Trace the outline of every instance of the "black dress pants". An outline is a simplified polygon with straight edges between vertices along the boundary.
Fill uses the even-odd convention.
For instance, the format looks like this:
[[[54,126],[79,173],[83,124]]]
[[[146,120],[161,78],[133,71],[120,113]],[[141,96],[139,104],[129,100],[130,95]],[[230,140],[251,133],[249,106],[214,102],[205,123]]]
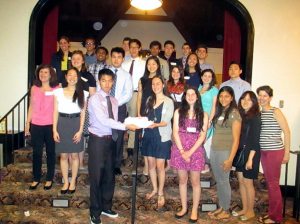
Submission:
[[[53,137],[52,125],[46,125],[42,126],[33,124],[32,123],[30,129],[32,142],[33,152],[33,181],[39,182],[41,177],[42,158],[44,143],[46,147],[47,165],[47,170],[46,181],[52,181],[54,176],[55,168],[55,162],[56,158],[55,149],[55,143]]]
[[[119,130],[117,130],[118,134],[118,138],[114,146],[114,152],[113,156],[114,160],[114,168],[120,168],[123,157],[124,139],[124,135],[125,131]],[[127,116],[127,111],[126,104],[123,105],[118,107],[118,121],[123,122]]]
[[[113,162],[112,158],[113,150],[112,146],[113,141],[111,139],[98,137],[90,133],[88,145],[88,156],[89,154],[88,163],[88,167],[90,183],[90,215],[97,217],[101,215],[102,210],[108,210],[112,208],[112,200],[114,192],[115,182],[115,177],[113,171]]]

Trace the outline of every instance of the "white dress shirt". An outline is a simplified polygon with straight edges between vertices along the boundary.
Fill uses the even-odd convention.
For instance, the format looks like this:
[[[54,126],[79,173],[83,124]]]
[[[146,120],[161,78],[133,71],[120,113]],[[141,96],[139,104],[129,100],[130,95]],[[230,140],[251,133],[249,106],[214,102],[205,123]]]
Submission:
[[[136,91],[138,90],[138,83],[141,77],[144,75],[146,62],[142,59],[139,57],[135,58],[130,58],[130,59],[125,61],[122,63],[122,67],[125,71],[129,72],[132,61],[133,60],[135,60],[134,63],[132,75],[133,90]]]
[[[121,105],[125,104],[130,101],[131,97],[132,99],[133,87],[132,78],[130,74],[121,67],[120,68],[115,68],[112,66],[110,66],[109,69],[113,71],[115,74],[115,70],[117,69],[117,81],[115,91],[115,96],[114,96],[118,101],[118,106],[123,106]]]

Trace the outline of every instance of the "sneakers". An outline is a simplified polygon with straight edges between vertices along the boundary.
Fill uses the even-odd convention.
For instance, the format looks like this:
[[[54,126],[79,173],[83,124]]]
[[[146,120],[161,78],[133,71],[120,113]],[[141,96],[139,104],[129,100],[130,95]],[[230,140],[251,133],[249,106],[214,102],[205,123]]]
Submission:
[[[97,218],[94,216],[90,216],[90,224],[101,224],[101,219],[99,217]]]
[[[111,218],[117,218],[118,217],[118,213],[114,212],[116,211],[110,210],[103,210],[101,214],[107,216]]]

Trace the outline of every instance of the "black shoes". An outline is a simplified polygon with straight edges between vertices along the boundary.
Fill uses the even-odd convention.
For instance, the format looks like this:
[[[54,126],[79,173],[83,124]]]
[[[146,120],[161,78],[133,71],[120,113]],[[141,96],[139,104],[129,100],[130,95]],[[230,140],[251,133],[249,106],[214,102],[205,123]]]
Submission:
[[[191,219],[190,217],[189,222],[190,223],[197,223],[197,220],[199,219]]]
[[[101,219],[99,217],[97,218],[94,216],[90,216],[90,224],[101,224]]]
[[[45,184],[44,186],[44,190],[50,190],[52,187],[53,182],[51,180],[51,184],[47,186]]]
[[[114,168],[114,174],[117,175],[122,175],[122,172],[120,168]]]
[[[175,214],[175,218],[178,219],[180,219],[184,217],[184,216],[188,214],[188,210],[182,215]]]
[[[133,149],[132,148],[128,148],[127,151],[128,158],[129,157],[133,157]]]
[[[107,216],[111,218],[117,218],[118,217],[118,213],[114,212],[116,211],[110,210],[103,210],[101,214]]]
[[[36,190],[37,188],[40,183],[41,182],[36,182],[38,183],[34,185],[30,185],[29,190]]]
[[[70,194],[74,194],[76,190],[76,186],[75,189],[72,190],[68,189],[68,193]]]

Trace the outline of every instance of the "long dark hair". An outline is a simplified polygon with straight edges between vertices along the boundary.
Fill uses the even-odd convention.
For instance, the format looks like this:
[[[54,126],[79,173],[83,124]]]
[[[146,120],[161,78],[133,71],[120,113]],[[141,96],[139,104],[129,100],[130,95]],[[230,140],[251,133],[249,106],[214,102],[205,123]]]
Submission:
[[[158,70],[157,68],[156,74],[157,76],[161,76],[161,69],[159,60],[157,56],[151,56],[147,58],[145,65],[145,71],[143,77],[145,79],[149,78],[150,72],[147,67],[148,63],[150,60],[154,60],[157,64],[158,66]]]
[[[85,63],[85,58],[83,52],[80,50],[76,50],[72,52],[72,57],[76,54],[80,55],[83,59],[83,63],[84,62],[82,65],[80,73],[81,72],[85,72],[87,69]]]
[[[219,91],[219,92],[217,96],[216,111],[215,115],[213,119],[213,124],[215,125],[217,122],[219,118],[222,114],[224,112],[225,112],[224,121],[223,119],[222,125],[226,124],[225,122],[227,121],[230,113],[235,109],[237,109],[237,106],[235,101],[235,97],[234,90],[229,86],[223,86]],[[219,100],[220,94],[224,92],[226,92],[230,94],[232,98],[232,100],[228,108],[226,109],[223,107]]]
[[[175,65],[170,68],[170,73],[168,82],[167,82],[168,84],[173,86],[174,84],[175,86],[174,78],[173,80],[172,73],[173,69],[176,68],[179,70],[180,76],[179,81],[180,83],[184,83],[185,82],[184,77],[183,70],[181,66]]]
[[[258,100],[254,92],[252,91],[247,91],[243,93],[239,100],[238,107],[240,114],[243,120],[253,117],[258,116],[260,113],[259,107]],[[252,102],[252,107],[246,112],[243,108],[241,104],[241,102],[248,94]]]
[[[202,76],[207,72],[211,73],[212,77],[212,79],[210,83],[209,84],[209,89],[208,87],[207,91],[210,90],[214,85],[215,87],[216,81],[216,76],[213,70],[211,69],[205,69],[202,71],[201,72],[200,78],[201,77],[200,81],[201,85],[203,85]]]
[[[192,55],[196,56],[197,60],[197,62],[195,66],[196,73],[200,76],[201,72],[199,62],[198,57],[196,53],[190,53],[187,58],[186,61],[186,65],[184,71],[184,76],[190,76],[190,71],[189,73],[190,66],[188,65],[188,61],[191,56]]]
[[[57,86],[58,85],[57,76],[55,71],[51,65],[47,64],[41,64],[41,66],[40,64],[36,70],[35,74],[36,78],[34,82],[34,85],[38,87],[41,87],[42,85],[42,83],[39,77],[39,72],[43,69],[48,69],[50,74],[50,78],[49,83],[50,87],[52,87],[52,88]]]
[[[149,114],[150,110],[152,110],[153,109],[156,102],[156,95],[153,91],[153,89],[151,95],[147,100],[146,105],[146,114]],[[158,80],[159,78],[164,86],[164,84],[164,80],[162,76],[157,75],[152,78],[152,81],[157,78]],[[163,89],[163,94],[166,95],[167,95],[166,91],[166,87],[165,85]]]
[[[59,48],[59,49],[56,54],[57,54],[60,60],[60,61],[64,61],[64,54],[60,47]],[[58,40],[58,42],[63,39],[67,41],[69,43],[70,43],[70,39],[66,36],[61,36]]]
[[[82,83],[80,73],[77,68],[73,67],[69,69],[68,69],[66,73],[66,77],[68,73],[68,72],[72,70],[74,70],[76,72],[78,79],[78,80],[75,87],[75,91],[72,98],[72,102],[74,102],[75,103],[77,99],[78,106],[82,109],[84,106],[84,92]]]
[[[193,90],[197,96],[197,99],[194,106],[194,116],[197,122],[197,127],[196,125],[197,130],[203,129],[202,128],[203,124],[203,120],[204,114],[201,99],[201,97],[199,93],[195,87],[188,87],[184,92],[183,96],[182,97],[182,101],[181,105],[179,109],[179,126],[183,126],[185,129],[185,124],[184,120],[189,116],[188,112],[190,108],[190,106],[187,101],[186,99],[186,95],[188,90]]]

